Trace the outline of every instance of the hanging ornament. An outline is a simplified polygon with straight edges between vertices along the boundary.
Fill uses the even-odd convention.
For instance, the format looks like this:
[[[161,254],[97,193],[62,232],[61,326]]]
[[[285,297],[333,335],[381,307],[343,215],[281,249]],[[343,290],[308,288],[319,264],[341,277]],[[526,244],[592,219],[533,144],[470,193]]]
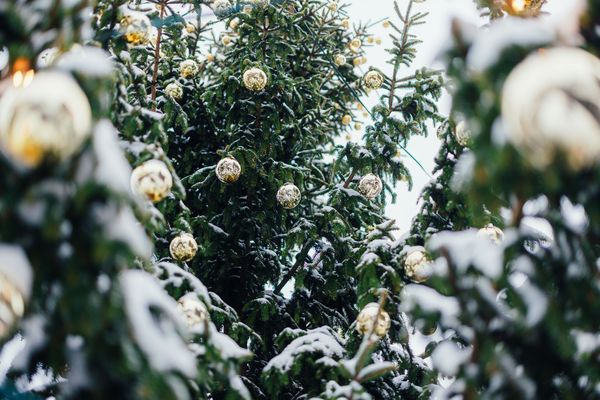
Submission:
[[[454,132],[456,141],[462,146],[465,147],[468,145],[471,137],[471,134],[469,129],[467,126],[466,122],[463,120],[456,125]]]
[[[502,118],[505,130],[509,140],[535,168],[544,169],[554,161],[557,151],[564,154],[570,168],[576,171],[595,165],[600,159],[600,123],[597,112],[600,108],[600,59],[579,48],[558,48],[540,50],[527,58],[512,70],[505,82],[502,94]]]
[[[503,10],[507,13],[514,16],[525,17],[532,17],[540,15],[542,6],[543,6],[546,0],[504,0]]]
[[[178,83],[172,82],[174,83],[169,83],[165,88],[165,94],[175,100],[180,100],[183,96],[183,89]]]
[[[239,178],[241,173],[241,167],[238,161],[231,157],[225,157],[218,162],[216,168],[216,173],[217,177],[221,182],[226,183],[232,183],[236,182]]]
[[[185,30],[188,34],[192,34],[196,32],[197,29],[195,24],[193,23],[186,23],[185,26]]]
[[[388,334],[391,324],[391,320],[389,315],[385,310],[381,309],[379,304],[374,302],[366,305],[359,314],[356,321],[356,329],[360,334],[364,335],[372,332],[381,338]]]
[[[381,194],[383,187],[383,183],[379,177],[371,173],[364,176],[359,182],[358,189],[359,192],[368,199],[371,200],[375,198]]]
[[[212,5],[212,9],[215,15],[220,18],[227,16],[232,10],[232,6],[229,0],[215,0]]]
[[[191,292],[181,297],[178,301],[178,306],[185,318],[188,327],[192,328],[198,325],[206,323],[210,317],[209,313],[204,303],[198,299],[198,297],[195,293]]]
[[[287,183],[280,187],[276,195],[277,201],[286,209],[292,209],[296,207],[299,203],[301,199],[301,193],[298,187],[291,183]]]
[[[71,76],[57,72],[40,72],[34,76],[29,86],[17,88],[10,87],[0,99],[0,148],[19,164],[28,167],[35,167],[48,157],[63,160],[72,156],[90,135],[92,120],[91,108],[88,99],[77,83]]]
[[[383,85],[384,79],[384,78],[378,71],[374,70],[370,70],[364,75],[363,80],[363,84],[366,89],[371,89],[373,90],[378,89]]]
[[[429,268],[430,264],[423,249],[414,249],[409,252],[405,260],[404,267],[406,276],[413,281],[419,283],[423,282],[427,280],[429,276]]]
[[[350,41],[349,45],[348,45],[351,51],[355,52],[355,53],[359,51],[362,45],[362,43],[360,39],[356,38]]]
[[[328,2],[327,8],[332,12],[333,12],[337,11],[338,7],[338,4],[335,2],[330,2],[329,4]]]
[[[19,319],[23,316],[25,309],[25,304],[30,295],[33,277],[32,268],[23,249],[17,246],[0,243],[0,338],[5,338],[15,326]]]
[[[197,75],[198,71],[199,73],[199,68],[197,63],[194,60],[188,59],[181,62],[179,67],[180,73],[180,74],[183,78],[188,79],[192,78]]]
[[[348,125],[352,122],[352,118],[351,116],[346,114],[342,117],[341,122],[344,125]]]
[[[245,71],[243,75],[243,81],[244,85],[248,90],[255,91],[259,91],[263,90],[266,86],[268,81],[267,76],[264,71],[257,67],[253,67]]]
[[[389,28],[391,25],[392,24],[388,21],[390,20],[384,20],[382,24],[384,28]]]
[[[344,29],[348,29],[350,26],[350,20],[348,19],[343,19],[340,23],[340,24]]]
[[[144,14],[140,12],[133,12],[126,15],[121,19],[120,23],[124,38],[129,43],[133,45],[138,45],[147,43],[151,37],[152,31],[152,25],[150,19]]]
[[[504,234],[502,230],[491,223],[482,228],[478,232],[478,236],[485,237],[489,238],[494,244],[500,244],[504,238]]]
[[[342,54],[336,54],[334,58],[334,62],[337,66],[341,66],[346,64],[347,60],[345,56]]]
[[[236,30],[238,27],[240,23],[240,18],[236,17],[229,22],[229,28],[232,30]]]
[[[231,44],[231,37],[228,35],[224,35],[222,38],[222,44],[225,46],[229,46],[227,45]]]
[[[192,234],[186,233],[182,233],[177,236],[171,240],[169,247],[170,253],[172,258],[178,261],[183,262],[187,262],[193,259],[196,254],[198,250],[198,246]]]
[[[154,159],[145,162],[134,169],[131,175],[130,184],[133,192],[147,198],[153,202],[158,202],[164,198],[170,193],[173,183],[171,174],[165,163],[159,160]]]

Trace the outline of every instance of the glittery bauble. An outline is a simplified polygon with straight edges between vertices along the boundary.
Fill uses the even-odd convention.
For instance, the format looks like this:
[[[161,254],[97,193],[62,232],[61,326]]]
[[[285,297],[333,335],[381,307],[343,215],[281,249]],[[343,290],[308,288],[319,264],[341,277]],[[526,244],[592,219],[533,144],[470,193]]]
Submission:
[[[341,121],[343,125],[349,125],[352,121],[352,117],[349,115],[344,115]]]
[[[577,170],[595,165],[600,159],[600,121],[598,115],[600,104],[600,60],[592,54],[578,48],[555,48],[539,51],[530,56],[513,69],[505,82],[502,95],[502,121],[509,140],[535,168],[544,169],[554,161],[557,151],[565,154],[570,169]]]
[[[194,238],[191,234],[187,233],[182,233],[177,236],[171,240],[169,248],[170,252],[172,258],[178,261],[185,262],[189,261],[194,258],[198,250],[198,246]]]
[[[165,94],[170,97],[176,100],[180,100],[182,98],[183,94],[183,89],[179,84],[172,82],[174,83],[169,83],[165,88]]]
[[[239,179],[241,172],[241,167],[238,161],[231,157],[227,157],[220,160],[217,164],[216,169],[216,173],[217,177],[221,182],[226,183],[231,183],[235,182]]]
[[[20,88],[9,88],[0,99],[0,148],[16,162],[26,167],[35,167],[48,157],[63,160],[68,158],[78,151],[85,140],[89,137],[92,123],[92,114],[88,99],[75,80],[69,75],[57,72],[41,72],[36,74],[28,86]]]
[[[348,19],[343,19],[340,23],[340,24],[343,28],[348,29],[350,25],[350,20]]]
[[[183,78],[187,79],[192,78],[197,75],[197,74],[199,70],[198,64],[194,60],[188,59],[183,61],[182,61],[179,66],[180,74]]]
[[[209,320],[210,316],[206,306],[203,302],[199,300],[197,295],[193,292],[185,295],[181,297],[178,301],[178,307],[182,312],[185,317],[188,327],[192,328]]]
[[[358,187],[358,191],[364,196],[368,199],[373,199],[381,194],[383,188],[383,184],[380,178],[371,173],[364,176],[360,181]]]
[[[22,248],[14,245],[0,244],[0,338],[6,337],[15,326],[18,320],[23,316],[25,309],[25,303],[29,298],[33,276],[32,268],[26,255]]]
[[[243,77],[243,82],[245,86],[248,90],[255,91],[261,91],[266,87],[267,83],[267,76],[264,71],[259,68],[254,67],[249,69],[244,72]]]
[[[349,42],[349,48],[354,52],[358,52],[358,51],[362,45],[361,40],[357,38],[354,39]]]
[[[504,0],[504,4],[503,7],[504,11],[511,15],[515,16],[526,17],[531,17],[540,15],[541,9],[545,2],[545,0]]]
[[[217,17],[223,17],[228,15],[232,10],[232,6],[229,0],[215,0],[212,5],[212,9],[214,13]]]
[[[240,23],[240,18],[236,17],[229,22],[229,28],[233,30],[236,30],[238,27]]]
[[[404,267],[406,276],[413,281],[418,283],[423,282],[428,279],[428,270],[429,262],[424,251],[416,249],[410,252],[409,252],[405,260]]]
[[[185,31],[189,34],[196,32],[196,25],[192,23],[186,23],[185,27]]]
[[[364,335],[372,332],[378,336],[381,337],[385,336],[389,331],[391,324],[391,320],[389,315],[385,310],[381,309],[379,303],[369,303],[362,309],[357,318],[356,322],[356,330],[360,333]]]
[[[330,2],[327,6],[329,10],[333,12],[337,11],[338,7],[338,4],[334,2]]]
[[[460,121],[456,126],[454,133],[455,135],[456,141],[462,146],[467,146],[471,137],[471,134],[469,129],[465,121]]]
[[[124,37],[127,42],[134,45],[144,44],[148,42],[152,33],[152,25],[150,19],[145,14],[138,12],[125,15],[120,22]]]
[[[133,192],[147,198],[153,202],[157,202],[163,199],[170,193],[173,183],[171,174],[164,162],[153,159],[145,162],[133,170],[130,181],[131,187]]]
[[[336,54],[334,58],[334,62],[337,66],[341,66],[346,64],[347,60],[345,56],[342,54]]]
[[[378,89],[383,85],[384,79],[382,75],[378,71],[374,70],[370,70],[364,75],[363,80],[364,87],[367,89]]]
[[[500,244],[504,237],[504,235],[503,231],[499,228],[492,224],[488,224],[488,225],[478,231],[478,236],[486,237],[490,239],[493,243],[498,244]]]
[[[298,187],[291,183],[287,183],[280,187],[276,195],[277,201],[286,209],[292,209],[296,207],[299,203],[301,199],[301,193]]]

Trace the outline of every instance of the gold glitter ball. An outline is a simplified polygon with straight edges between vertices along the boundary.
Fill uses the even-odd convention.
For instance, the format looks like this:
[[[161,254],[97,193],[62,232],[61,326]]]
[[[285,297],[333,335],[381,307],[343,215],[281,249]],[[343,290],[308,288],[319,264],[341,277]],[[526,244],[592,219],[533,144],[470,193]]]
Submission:
[[[365,88],[373,90],[381,88],[384,82],[384,78],[381,73],[375,70],[370,70],[364,75],[363,80],[363,84]]]
[[[243,75],[243,81],[244,85],[248,90],[255,91],[259,91],[263,90],[266,86],[268,81],[267,76],[264,71],[257,67],[253,67],[245,71]]]
[[[276,195],[277,200],[283,208],[288,209],[292,209],[296,207],[300,203],[301,197],[301,193],[298,187],[291,183],[286,183],[280,187]]]
[[[391,324],[391,319],[388,313],[384,309],[380,310],[380,305],[377,303],[369,303],[362,309],[357,318],[356,323],[356,329],[360,334],[365,335],[372,332],[381,338],[388,334]]]
[[[173,183],[171,174],[165,163],[159,160],[154,159],[145,162],[134,169],[131,175],[130,184],[133,192],[148,199],[153,202],[157,202],[163,199],[170,193]]]
[[[342,54],[336,54],[334,58],[334,62],[337,66],[341,66],[346,64],[347,60],[345,56]]]
[[[342,124],[345,125],[349,125],[352,121],[352,117],[349,115],[344,115],[341,120]]]
[[[120,23],[123,36],[128,43],[134,45],[144,44],[148,42],[152,33],[152,25],[150,19],[144,14],[140,12],[133,12],[126,15],[121,19]]]
[[[370,200],[375,198],[381,194],[383,187],[383,183],[379,177],[371,173],[366,175],[359,181],[358,190],[363,196]]]
[[[241,174],[241,167],[238,161],[231,157],[225,157],[218,162],[216,168],[216,175],[219,180],[224,183],[232,183],[236,182],[239,178]]]
[[[185,318],[188,327],[192,328],[204,323],[209,320],[210,316],[208,311],[204,303],[198,299],[198,297],[195,293],[191,292],[181,297],[178,301],[178,307],[183,314]]]
[[[174,83],[169,83],[165,88],[165,94],[169,97],[173,98],[175,100],[180,100],[183,96],[183,88],[177,83],[172,82]]]
[[[182,233],[177,236],[170,241],[169,250],[172,258],[178,261],[182,262],[186,262],[192,260],[196,254],[198,250],[198,246],[195,239],[191,234],[187,233]]]
[[[423,282],[427,280],[429,276],[429,268],[430,264],[423,249],[414,249],[413,251],[409,252],[405,260],[404,266],[405,272],[407,277],[413,281],[419,283]]]
[[[188,79],[192,78],[197,75],[198,71],[199,73],[199,68],[197,63],[193,60],[189,59],[182,61],[179,66],[180,74],[182,78]]]

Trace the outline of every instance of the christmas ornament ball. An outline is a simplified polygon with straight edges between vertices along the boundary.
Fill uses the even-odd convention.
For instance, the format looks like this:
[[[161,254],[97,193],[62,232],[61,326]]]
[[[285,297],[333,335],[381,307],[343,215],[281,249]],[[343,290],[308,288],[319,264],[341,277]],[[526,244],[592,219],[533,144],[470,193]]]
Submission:
[[[241,167],[238,161],[231,157],[225,157],[218,162],[216,168],[216,175],[219,180],[224,183],[232,183],[236,182],[239,178],[241,173]]]
[[[254,67],[245,71],[243,75],[243,81],[244,85],[248,90],[255,91],[261,91],[266,87],[268,78],[265,72],[259,68]]]
[[[409,252],[405,260],[404,265],[405,272],[407,277],[413,281],[419,283],[423,282],[427,279],[429,274],[428,272],[429,262],[423,249],[415,249]]]
[[[342,117],[341,122],[344,125],[348,125],[352,122],[352,118],[351,116],[346,114]]]
[[[57,72],[41,72],[35,75],[28,86],[17,88],[11,87],[0,97],[0,149],[18,164],[28,167],[35,167],[48,157],[63,160],[73,155],[90,135],[92,120],[91,108],[87,97],[75,80],[69,75]]]
[[[465,121],[463,120],[459,122],[458,123],[455,128],[454,133],[456,141],[462,146],[467,146],[471,137],[471,133]]]
[[[212,5],[212,9],[214,13],[217,17],[222,17],[226,16],[230,13],[232,9],[232,5],[229,0],[215,0]]]
[[[172,258],[178,261],[185,262],[192,260],[198,251],[198,247],[197,243],[192,235],[188,233],[182,233],[177,236],[170,241],[169,250]]]
[[[576,171],[595,165],[600,159],[600,125],[596,109],[600,109],[600,60],[590,53],[578,48],[557,47],[538,51],[528,57],[513,69],[504,83],[502,94],[502,120],[508,140],[517,148],[534,168],[544,169],[554,161],[557,152],[564,154],[569,167]]]
[[[363,84],[366,89],[378,89],[382,86],[384,81],[384,76],[383,78],[382,74],[375,70],[370,70],[364,75],[363,80]]]
[[[379,177],[371,173],[366,175],[359,181],[358,190],[365,197],[370,200],[375,198],[381,194],[383,187],[383,183]]]
[[[482,237],[486,237],[490,239],[494,244],[500,244],[504,238],[504,234],[502,230],[491,223],[482,228],[478,232],[478,236]]]
[[[133,192],[147,198],[153,202],[157,202],[163,199],[170,193],[173,183],[171,174],[165,163],[159,160],[154,159],[145,162],[134,169],[131,175],[130,184]]]
[[[197,75],[197,74],[199,70],[198,64],[194,60],[188,59],[183,61],[182,61],[179,66],[180,74],[183,78],[188,79],[192,78]]]
[[[185,318],[188,327],[192,328],[209,320],[210,315],[207,308],[203,302],[199,300],[197,295],[195,293],[191,292],[179,298],[178,302],[178,307],[183,314]]]
[[[5,338],[11,331],[17,322],[23,315],[25,311],[25,305],[29,298],[31,293],[33,277],[33,270],[25,252],[20,246],[4,244],[0,243],[0,338]]]
[[[301,193],[298,187],[291,183],[287,183],[280,187],[276,195],[277,201],[286,209],[292,209],[296,207],[299,203],[301,199]]]
[[[366,305],[359,314],[356,321],[356,329],[359,333],[364,335],[372,332],[380,337],[384,337],[389,331],[391,324],[391,320],[389,315],[385,310],[381,309],[379,304],[374,302]]]
[[[165,88],[165,94],[170,97],[176,100],[180,100],[183,96],[183,88],[177,83],[173,82],[168,84]]]
[[[346,64],[347,60],[345,56],[342,54],[336,54],[334,58],[334,62],[337,66],[341,66]]]
[[[138,12],[132,12],[123,17],[120,22],[121,28],[123,32],[123,36],[127,42],[133,45],[146,44],[149,40],[152,33],[152,25],[150,20],[144,13]]]

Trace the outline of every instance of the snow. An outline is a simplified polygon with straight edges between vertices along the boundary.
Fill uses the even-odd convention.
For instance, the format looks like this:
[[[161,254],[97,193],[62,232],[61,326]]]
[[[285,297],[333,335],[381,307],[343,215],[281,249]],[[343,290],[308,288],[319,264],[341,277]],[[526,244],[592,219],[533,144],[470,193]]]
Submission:
[[[566,225],[567,226],[576,233],[583,234],[587,228],[589,223],[588,218],[586,214],[585,208],[580,204],[574,205],[568,198],[564,197],[561,200],[561,214]]]
[[[578,357],[586,354],[591,354],[596,351],[600,348],[600,333],[585,332],[578,330],[574,330],[570,333],[576,344]]]
[[[130,207],[120,207],[113,203],[102,205],[96,205],[93,209],[96,219],[103,225],[106,237],[109,239],[122,242],[128,245],[137,256],[147,259],[151,257],[153,246],[144,229],[135,216]]]
[[[178,310],[176,302],[166,294],[151,275],[141,270],[127,270],[120,275],[119,280],[125,301],[125,308],[135,340],[148,359],[154,369],[164,372],[177,371],[190,378],[194,377],[196,372],[195,358],[193,353],[189,350],[185,341],[179,333],[185,331],[184,320]]]
[[[459,371],[460,366],[469,360],[471,353],[471,348],[461,348],[454,342],[449,339],[438,344],[431,356],[434,367],[443,374],[447,376],[455,376]]]
[[[93,137],[94,150],[97,160],[97,164],[95,172],[95,179],[99,182],[122,194],[131,194],[129,183],[131,172],[131,168],[121,149],[116,130],[110,121],[104,119],[99,121],[96,125]]]
[[[155,275],[159,280],[162,286],[165,287],[172,285],[175,287],[180,287],[184,284],[184,280],[190,286],[192,291],[201,298],[202,302],[210,309],[211,301],[209,293],[204,284],[194,275],[184,270],[176,264],[169,262],[161,262],[156,265],[156,271]],[[161,272],[165,272],[166,276],[162,276]]]
[[[18,246],[4,243],[0,243],[0,274],[6,277],[18,290],[22,295],[24,299],[28,299],[31,292],[33,277],[33,271],[26,254],[22,248]]]
[[[439,251],[443,249],[447,251],[451,261],[458,270],[465,272],[469,266],[472,266],[488,277],[497,278],[501,275],[503,268],[503,250],[501,246],[494,243],[486,237],[477,234],[477,230],[473,229],[460,232],[442,232],[431,238],[428,245],[432,251]]]
[[[515,291],[520,295],[524,302],[526,307],[526,324],[531,327],[539,323],[545,316],[548,305],[548,299],[544,293],[536,286],[529,281],[525,281],[522,285],[515,287]]]
[[[344,348],[338,341],[329,327],[320,327],[306,332],[308,333],[295,339],[288,345],[283,350],[280,354],[271,359],[268,364],[264,367],[263,371],[268,371],[272,369],[276,369],[284,373],[291,369],[297,357],[304,353],[320,353],[329,358],[341,358],[344,354]]]
[[[476,71],[484,71],[497,63],[503,51],[512,46],[532,47],[545,45],[552,42],[556,39],[556,33],[553,27],[548,24],[544,19],[531,19],[515,18],[509,17],[496,22],[492,24],[485,30],[480,30],[471,47],[467,56],[467,66]]]
[[[56,64],[58,68],[67,70],[84,75],[96,77],[103,77],[112,76],[115,68],[110,59],[110,55],[102,49],[89,46],[75,46],[70,50],[59,58]]]
[[[456,298],[445,296],[439,293],[435,289],[418,284],[409,284],[403,289],[400,310],[406,312],[412,310],[418,306],[422,310],[429,313],[439,313],[442,324],[448,326],[452,326],[458,322],[458,316],[460,312],[460,307]]]

